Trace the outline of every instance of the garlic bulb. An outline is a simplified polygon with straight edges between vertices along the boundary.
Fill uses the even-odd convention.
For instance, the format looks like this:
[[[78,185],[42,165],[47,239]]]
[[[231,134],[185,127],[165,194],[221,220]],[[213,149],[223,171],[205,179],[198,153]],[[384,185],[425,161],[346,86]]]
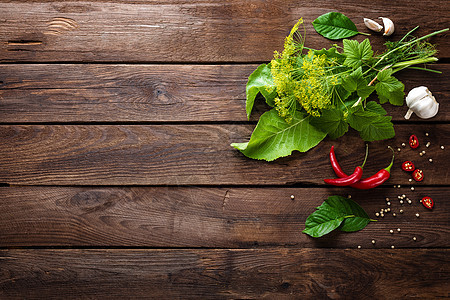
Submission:
[[[395,29],[394,24],[389,18],[381,17],[379,18],[382,19],[384,27],[384,36],[389,36],[393,34]]]
[[[367,18],[363,18],[365,26],[371,30],[378,32],[380,32],[383,28],[383,26],[382,26],[373,20]]]
[[[423,86],[418,86],[420,87],[413,88],[408,94],[406,98],[406,103],[409,108],[405,116],[405,119],[409,119],[413,112],[419,117],[423,119],[433,118],[437,113],[439,108],[439,104],[434,97],[427,87]]]

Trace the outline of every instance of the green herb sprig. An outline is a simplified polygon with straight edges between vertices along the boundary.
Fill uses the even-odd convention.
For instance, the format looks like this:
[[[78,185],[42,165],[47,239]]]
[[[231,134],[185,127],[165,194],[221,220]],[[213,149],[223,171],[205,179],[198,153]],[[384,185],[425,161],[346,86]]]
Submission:
[[[404,84],[392,75],[406,68],[414,68],[429,71],[438,72],[427,68],[426,64],[437,61],[435,46],[425,41],[429,37],[448,31],[448,28],[417,38],[411,35],[418,27],[410,31],[399,42],[386,42],[386,51],[378,55],[374,53],[369,40],[365,39],[360,43],[355,40],[343,39],[343,47],[334,46],[328,49],[317,50],[304,46],[304,40],[298,29],[303,23],[301,18],[294,26],[284,42],[284,49],[281,53],[275,52],[274,57],[270,63],[260,65],[249,77],[246,90],[246,113],[249,118],[257,95],[261,94],[272,109],[261,116],[248,142],[230,144],[248,157],[270,161],[289,155],[295,150],[305,152],[319,144],[327,135],[333,139],[339,138],[347,132],[350,127],[358,131],[364,141],[373,141],[394,138],[395,132],[391,119],[381,105],[388,102],[393,105],[400,106],[404,103]],[[380,103],[365,100],[375,92]]]

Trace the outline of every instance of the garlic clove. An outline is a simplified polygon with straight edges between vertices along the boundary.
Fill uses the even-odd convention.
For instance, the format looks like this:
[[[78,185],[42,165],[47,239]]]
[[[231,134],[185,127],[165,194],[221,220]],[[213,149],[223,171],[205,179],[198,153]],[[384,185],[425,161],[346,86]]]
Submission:
[[[371,30],[372,30],[376,32],[380,32],[383,28],[383,26],[382,26],[373,20],[366,18],[364,18],[364,22],[365,26]]]
[[[389,18],[381,17],[379,18],[382,19],[384,27],[384,36],[389,36],[393,34],[395,29],[394,24]]]
[[[405,119],[409,119],[413,112],[419,117],[423,119],[433,118],[437,113],[439,109],[439,104],[434,97],[427,87],[421,86],[413,89],[409,92],[406,98],[406,103],[409,108],[407,114],[405,115]]]

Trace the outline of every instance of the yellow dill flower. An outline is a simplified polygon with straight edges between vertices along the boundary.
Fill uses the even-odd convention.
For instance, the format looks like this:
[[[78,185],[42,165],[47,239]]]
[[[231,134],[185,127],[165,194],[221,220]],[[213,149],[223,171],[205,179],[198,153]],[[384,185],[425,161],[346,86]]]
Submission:
[[[320,116],[320,110],[327,108],[331,105],[331,100],[330,85],[337,81],[337,77],[335,76],[328,77],[326,66],[329,66],[326,55],[315,55],[311,50],[309,53],[303,58],[303,62],[300,68],[301,69],[296,72],[302,74],[296,86],[294,93],[298,101],[305,110],[305,111],[313,116]]]

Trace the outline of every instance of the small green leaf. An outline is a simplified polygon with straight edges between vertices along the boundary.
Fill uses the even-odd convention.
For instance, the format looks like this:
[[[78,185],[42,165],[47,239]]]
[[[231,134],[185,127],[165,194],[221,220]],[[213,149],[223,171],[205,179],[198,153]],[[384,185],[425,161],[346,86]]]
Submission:
[[[379,97],[380,103],[384,103],[388,102],[394,105],[400,106],[403,105],[404,97],[404,84],[399,81],[399,80],[392,76],[392,69],[387,69],[380,72],[377,76],[378,83],[374,86]]]
[[[336,139],[340,137],[345,134],[348,130],[348,123],[344,119],[344,114],[342,110],[338,109],[332,109],[328,110],[323,110],[320,117],[313,118],[311,123],[316,127],[328,133],[331,139]]]
[[[345,60],[346,56],[338,52],[336,48],[334,47],[330,47],[332,48],[326,49],[324,48],[320,50],[314,50],[314,55],[318,56],[323,55],[330,59],[336,59],[336,60],[340,65]]]
[[[270,65],[261,64],[249,77],[246,87],[246,110],[247,116],[249,119],[254,103],[255,99],[258,93],[262,94],[266,100],[267,104],[273,107],[274,106],[273,102],[276,95],[276,88],[271,74]]]
[[[359,67],[356,69],[350,74],[346,76],[342,79],[342,85],[347,91],[352,92],[356,91],[358,96],[362,98],[362,99],[366,99],[375,89],[376,88],[372,86],[368,86],[368,82],[367,81],[363,76],[361,67]]]
[[[312,22],[315,29],[319,34],[329,39],[336,40],[351,37],[359,33],[355,24],[347,17],[341,13],[335,12],[330,12],[320,16]]]
[[[312,117],[308,114],[297,111],[294,113],[292,121],[288,124],[283,118],[279,116],[276,110],[272,109],[261,116],[258,123],[253,132],[249,142],[245,147],[245,143],[230,144],[248,157],[256,159],[261,159],[271,161],[281,157],[288,156],[295,150],[305,152],[316,145],[325,138],[326,133],[315,127],[310,122]]]
[[[310,215],[306,220],[305,224],[305,228],[302,232],[314,237],[320,237],[327,234],[340,226],[344,219],[345,215],[338,211],[334,209],[321,208],[317,210]]]
[[[349,232],[358,231],[366,227],[371,219],[361,206],[351,199],[339,196],[330,196],[324,203],[325,207],[329,206],[331,208],[337,211],[346,216],[351,215],[354,217],[349,217],[344,220],[339,230]]]
[[[355,40],[343,40],[344,50],[344,54],[347,56],[343,64],[350,67],[355,69],[361,66],[363,62],[368,60],[373,57],[373,53],[371,45],[368,39],[366,39],[359,43]]]

